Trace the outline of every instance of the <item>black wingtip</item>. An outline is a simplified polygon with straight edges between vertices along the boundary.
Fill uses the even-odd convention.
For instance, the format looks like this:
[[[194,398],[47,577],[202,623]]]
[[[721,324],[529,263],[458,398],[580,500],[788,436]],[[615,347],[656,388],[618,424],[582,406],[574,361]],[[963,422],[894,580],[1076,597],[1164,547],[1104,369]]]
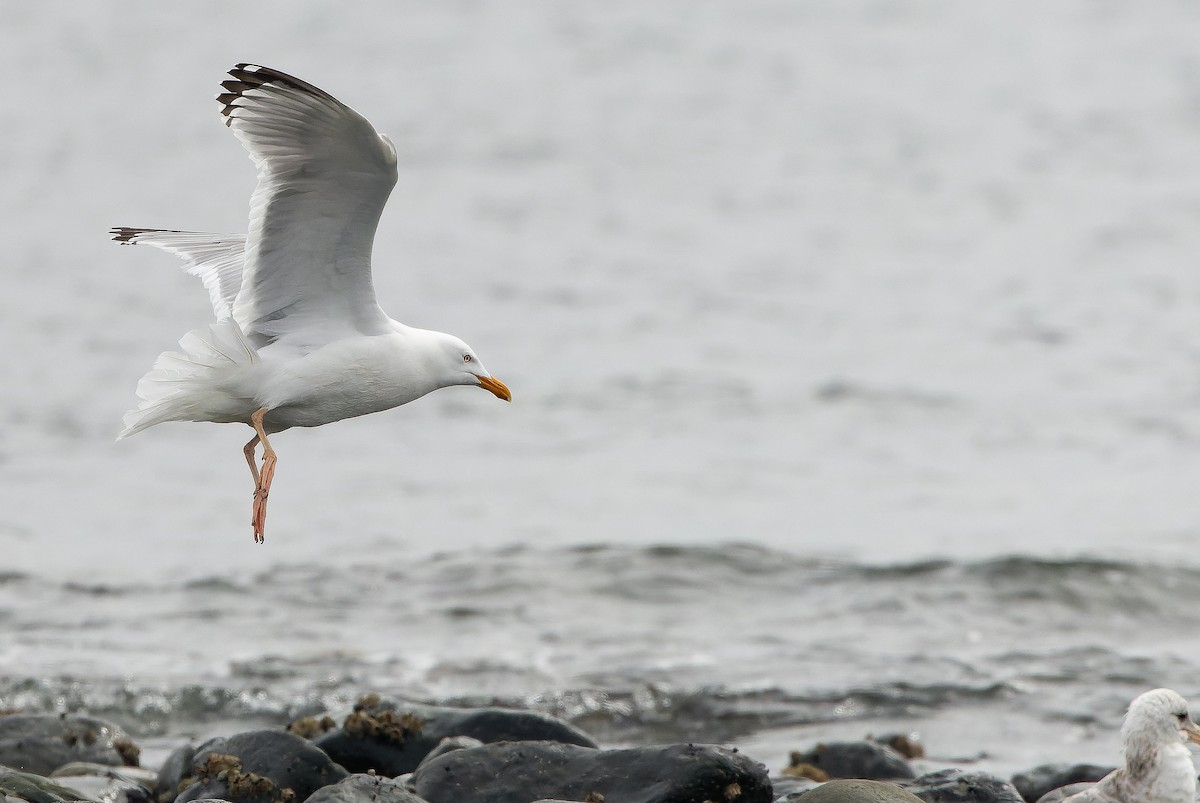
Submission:
[[[136,229],[128,227],[113,227],[109,232],[113,241],[117,242],[124,245],[134,244],[133,239],[144,230]]]
[[[238,107],[236,102],[246,92],[270,84],[284,86],[330,100],[337,102],[331,95],[315,86],[276,69],[253,63],[242,62],[236,65],[227,72],[233,80],[227,79],[220,84],[227,91],[216,96],[217,101],[222,104],[221,112],[226,118],[226,126],[231,124],[233,110]]]
[[[113,241],[123,245],[134,245],[138,236],[149,233],[179,233],[174,230],[153,229],[147,228],[119,227],[112,227],[109,232]]]

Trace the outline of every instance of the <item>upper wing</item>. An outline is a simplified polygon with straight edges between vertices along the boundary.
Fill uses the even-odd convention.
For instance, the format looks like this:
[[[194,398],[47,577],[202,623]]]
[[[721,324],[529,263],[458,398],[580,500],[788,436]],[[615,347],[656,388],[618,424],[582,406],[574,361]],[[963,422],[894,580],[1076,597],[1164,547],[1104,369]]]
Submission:
[[[370,253],[379,217],[397,178],[395,149],[365,118],[320,89],[281,72],[257,65],[237,64],[222,85],[228,91],[217,96],[228,125],[245,146],[258,169],[258,184],[251,200],[250,221],[241,286],[233,305],[233,316],[257,347],[284,337],[313,346],[349,331],[372,333],[389,331],[389,320],[377,304],[371,276]]]
[[[216,234],[122,227],[110,230],[114,240],[122,244],[144,244],[156,247],[180,257],[187,262],[186,271],[200,278],[208,292],[217,318],[222,321],[231,317],[233,304],[241,283],[246,237],[242,235]]]

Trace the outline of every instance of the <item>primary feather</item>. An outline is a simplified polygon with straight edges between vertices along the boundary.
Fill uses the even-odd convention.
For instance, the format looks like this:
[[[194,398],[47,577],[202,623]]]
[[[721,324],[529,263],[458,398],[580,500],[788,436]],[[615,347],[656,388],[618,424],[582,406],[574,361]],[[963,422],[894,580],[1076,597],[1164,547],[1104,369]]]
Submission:
[[[377,303],[371,275],[371,249],[379,218],[398,176],[395,148],[361,115],[318,88],[268,67],[239,63],[223,85],[228,91],[218,96],[226,122],[246,148],[258,170],[258,184],[252,196],[241,286],[233,305],[233,315],[256,347],[290,337],[312,348],[348,334],[379,334],[388,331],[390,322]]]

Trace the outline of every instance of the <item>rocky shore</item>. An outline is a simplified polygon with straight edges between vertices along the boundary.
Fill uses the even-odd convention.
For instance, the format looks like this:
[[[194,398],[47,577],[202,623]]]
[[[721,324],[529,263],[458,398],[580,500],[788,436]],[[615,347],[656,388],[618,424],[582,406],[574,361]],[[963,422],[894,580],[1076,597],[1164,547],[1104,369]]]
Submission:
[[[698,743],[607,749],[572,724],[538,712],[495,708],[453,708],[400,702],[368,694],[348,712],[301,719],[275,730],[251,730],[179,747],[156,768],[140,767],[140,747],[118,725],[83,716],[0,712],[0,802],[184,803],[215,800],[246,803],[523,803],[554,800],[587,803],[769,803],[803,800],[807,803],[922,800],[931,803],[1026,803],[1061,798],[1060,786],[1076,790],[1110,772],[1111,766],[1048,764],[1005,778],[957,767],[919,774],[922,745],[903,735],[818,744],[793,752],[786,767],[768,768],[730,747]]]

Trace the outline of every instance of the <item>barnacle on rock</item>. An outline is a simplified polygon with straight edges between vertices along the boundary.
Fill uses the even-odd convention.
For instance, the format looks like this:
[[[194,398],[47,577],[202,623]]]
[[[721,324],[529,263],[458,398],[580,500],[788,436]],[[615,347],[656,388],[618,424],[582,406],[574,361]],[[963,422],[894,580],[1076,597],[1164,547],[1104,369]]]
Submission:
[[[347,733],[365,738],[373,738],[399,745],[403,745],[408,736],[420,734],[423,722],[411,713],[398,714],[391,710],[384,710],[375,715],[361,710],[357,710],[346,717],[342,727]]]
[[[294,790],[289,787],[280,788],[269,778],[249,772],[243,771],[241,761],[236,755],[212,753],[196,768],[196,778],[186,778],[180,783],[181,789],[194,784],[201,781],[214,780],[223,782],[233,797],[268,797],[274,803],[292,803],[296,795]]]
[[[314,717],[303,717],[288,724],[287,730],[304,738],[310,739],[337,727],[336,722],[332,717],[326,715],[318,719]]]

